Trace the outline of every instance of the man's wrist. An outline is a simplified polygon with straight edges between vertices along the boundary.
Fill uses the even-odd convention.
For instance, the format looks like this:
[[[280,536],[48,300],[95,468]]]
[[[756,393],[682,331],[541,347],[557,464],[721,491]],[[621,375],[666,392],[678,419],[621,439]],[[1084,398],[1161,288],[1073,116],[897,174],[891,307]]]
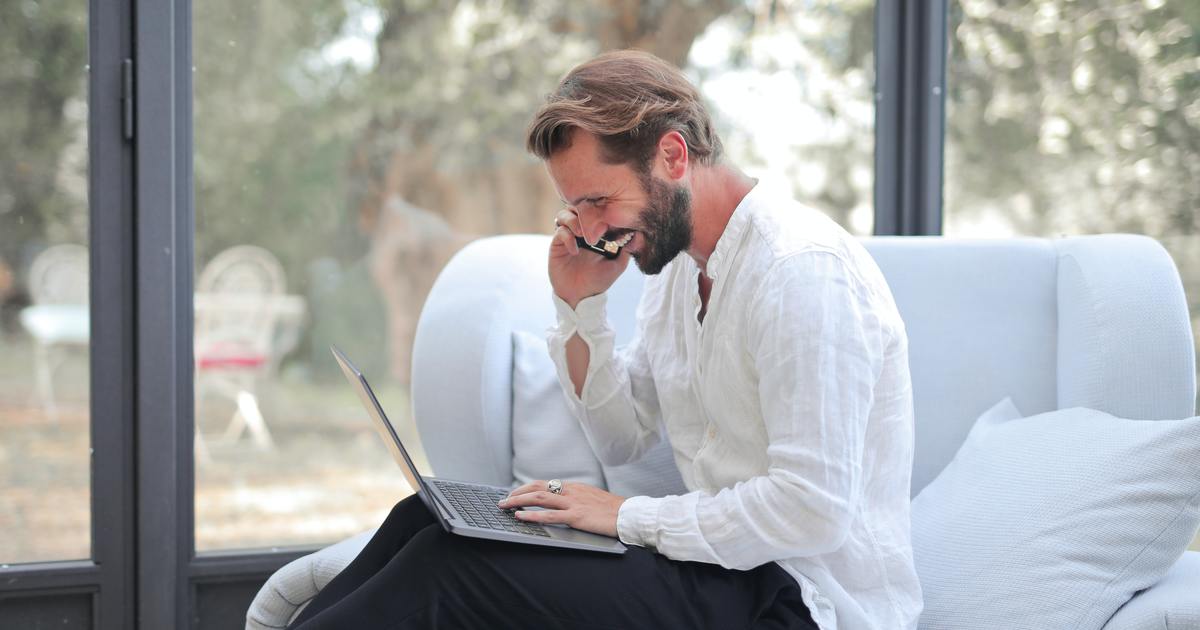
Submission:
[[[580,302],[592,296],[572,296],[560,294],[556,292],[555,295],[561,300],[569,306],[572,310],[576,310]]]

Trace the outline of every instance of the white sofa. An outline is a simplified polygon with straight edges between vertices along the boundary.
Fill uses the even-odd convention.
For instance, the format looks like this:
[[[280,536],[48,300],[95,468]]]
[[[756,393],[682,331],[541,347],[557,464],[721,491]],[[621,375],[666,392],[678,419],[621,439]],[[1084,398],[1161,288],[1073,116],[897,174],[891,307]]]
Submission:
[[[869,237],[862,241],[886,275],[908,328],[916,423],[916,449],[911,490],[914,496],[947,465],[981,411],[1008,395],[1026,415],[1075,406],[1095,408],[1123,418],[1163,419],[1193,416],[1196,392],[1195,361],[1189,317],[1178,273],[1167,252],[1152,239],[1131,235],[1102,235],[1059,239],[962,240],[937,237]],[[422,441],[436,475],[506,486],[512,483],[513,330],[542,334],[554,319],[545,262],[548,236],[518,235],[481,239],[464,248],[444,269],[425,304],[414,344],[412,401]],[[370,536],[370,531],[289,564],[268,580],[248,611],[247,629],[279,628],[356,554]],[[1187,552],[1160,583],[1138,595],[1118,614],[1148,620],[1143,627],[1200,630],[1200,552]],[[630,333],[642,278],[632,266],[610,292],[609,313],[620,344]],[[660,494],[678,478],[640,479],[635,476],[622,489]],[[649,470],[671,470],[666,450],[649,453]]]

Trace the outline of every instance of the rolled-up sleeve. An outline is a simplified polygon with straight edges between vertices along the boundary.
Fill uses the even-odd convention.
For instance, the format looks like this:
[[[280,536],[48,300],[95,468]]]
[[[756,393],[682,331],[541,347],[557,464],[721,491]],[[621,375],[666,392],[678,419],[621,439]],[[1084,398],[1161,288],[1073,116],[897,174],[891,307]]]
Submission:
[[[620,465],[637,459],[660,439],[659,424],[659,402],[641,340],[640,322],[634,339],[618,351],[614,347],[615,335],[606,318],[606,295],[601,294],[583,299],[574,310],[557,296],[553,296],[557,314],[557,325],[548,331],[548,346],[569,406],[579,421],[590,444],[600,461],[607,465]],[[577,333],[589,348],[589,362],[581,395],[577,395],[567,367],[566,344]]]
[[[752,306],[744,337],[758,376],[758,395],[768,439],[767,472],[711,493],[703,490],[661,498],[638,497],[627,500],[620,509],[617,531],[624,542],[653,548],[669,558],[715,563],[728,568],[748,569],[771,561],[824,554],[842,546],[862,496],[864,443],[875,387],[882,371],[885,333],[870,292],[838,255],[822,250],[809,250],[781,259],[771,267]]]

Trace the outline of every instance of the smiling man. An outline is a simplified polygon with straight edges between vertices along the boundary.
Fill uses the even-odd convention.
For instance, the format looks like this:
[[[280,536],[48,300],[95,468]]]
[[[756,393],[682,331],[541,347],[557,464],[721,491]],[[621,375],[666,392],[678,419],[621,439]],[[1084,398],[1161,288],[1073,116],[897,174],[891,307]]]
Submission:
[[[609,465],[634,461],[660,439],[667,439],[689,492],[681,496],[621,498],[581,484],[565,484],[558,495],[535,483],[517,490],[505,507],[539,505],[550,510],[520,512],[518,517],[610,533],[672,561],[660,564],[661,580],[695,584],[693,597],[679,600],[646,576],[632,575],[660,605],[684,608],[728,596],[728,582],[743,585],[733,607],[753,613],[738,627],[753,627],[756,613],[793,614],[788,589],[797,588],[807,609],[784,625],[798,627],[885,629],[915,628],[922,603],[910,545],[909,495],[913,445],[913,410],[905,328],[880,269],[858,241],[824,215],[770,191],[723,160],[721,144],[697,91],[676,68],[648,54],[628,51],[605,54],[572,70],[535,116],[526,144],[543,161],[566,207],[558,213],[548,266],[559,318],[549,342],[567,397],[597,455]],[[617,350],[605,318],[605,294],[631,258],[647,274],[634,342]],[[622,255],[612,261],[578,248],[575,237],[626,242]],[[724,570],[693,581],[695,567],[714,565]]]
[[[416,496],[401,500],[360,555],[320,593],[291,627],[314,628],[781,628],[895,630],[915,628],[922,603],[910,546],[909,493],[913,446],[913,413],[905,328],[881,271],[859,243],[826,216],[771,191],[722,160],[721,143],[695,88],[672,66],[649,54],[627,51],[604,54],[572,70],[534,116],[526,146],[543,161],[566,207],[557,213],[548,266],[559,321],[548,344],[567,398],[596,454],[608,465],[634,461],[660,440],[668,440],[688,492],[680,496],[625,498],[585,484],[543,480],[520,487],[499,504],[528,522],[556,523],[621,538],[631,548],[618,556],[451,536],[440,528]],[[633,342],[618,350],[606,320],[604,295],[632,260],[647,274]],[[578,246],[579,237],[592,244],[602,238],[624,246],[613,260]]]

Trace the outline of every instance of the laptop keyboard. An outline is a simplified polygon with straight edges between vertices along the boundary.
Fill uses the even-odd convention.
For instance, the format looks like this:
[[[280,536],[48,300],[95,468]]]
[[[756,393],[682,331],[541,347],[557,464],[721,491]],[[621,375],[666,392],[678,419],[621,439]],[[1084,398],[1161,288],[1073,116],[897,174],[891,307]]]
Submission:
[[[488,487],[457,483],[434,479],[432,482],[449,502],[460,518],[472,526],[500,531],[505,531],[547,537],[551,537],[542,525],[520,521],[511,512],[499,508],[496,503],[508,495],[506,491]]]

